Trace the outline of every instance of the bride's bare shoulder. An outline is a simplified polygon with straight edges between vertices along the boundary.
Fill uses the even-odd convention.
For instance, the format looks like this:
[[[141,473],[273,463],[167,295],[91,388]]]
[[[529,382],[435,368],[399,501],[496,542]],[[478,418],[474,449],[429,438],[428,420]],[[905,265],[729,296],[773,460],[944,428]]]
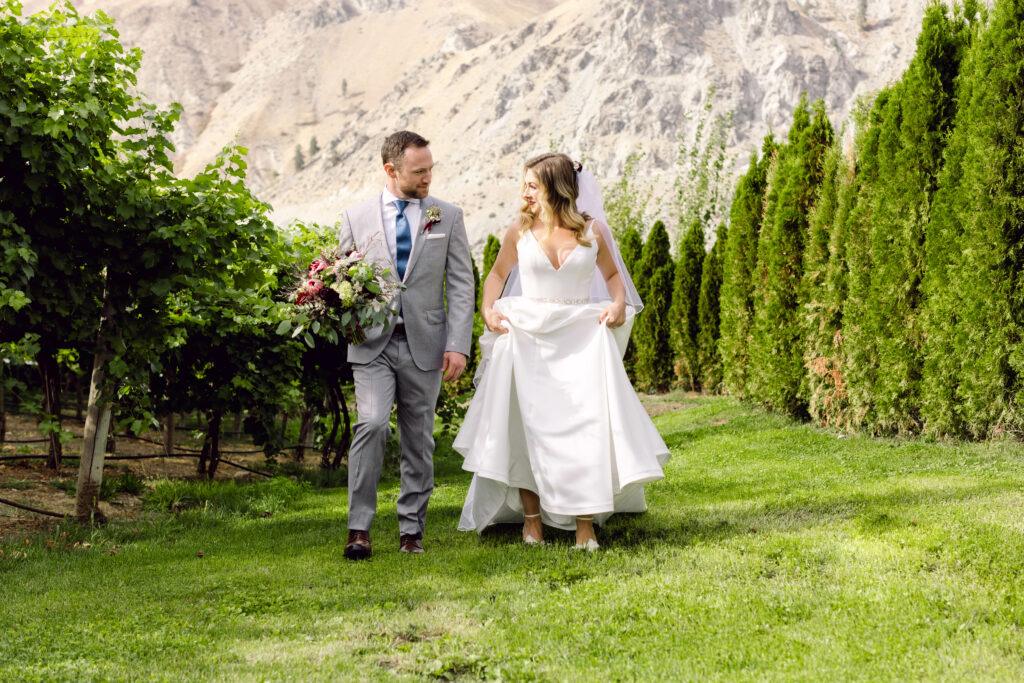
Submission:
[[[586,233],[597,241],[600,246],[606,243],[606,235],[610,233],[608,226],[603,222],[595,218],[588,219]]]
[[[516,245],[522,234],[522,229],[520,224],[518,221],[514,221],[506,227],[502,240],[503,244]]]

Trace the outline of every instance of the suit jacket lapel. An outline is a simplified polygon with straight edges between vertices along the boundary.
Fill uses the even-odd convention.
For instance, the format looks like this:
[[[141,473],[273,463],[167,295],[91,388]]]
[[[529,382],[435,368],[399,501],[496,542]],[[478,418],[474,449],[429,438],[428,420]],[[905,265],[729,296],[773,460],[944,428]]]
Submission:
[[[406,270],[405,279],[408,280],[419,255],[423,248],[427,235],[423,231],[426,221],[426,215],[429,207],[434,204],[429,197],[425,197],[420,203],[421,210],[419,223],[417,227],[413,245],[413,249]]]
[[[388,262],[390,264],[391,272],[395,280],[398,281],[397,265],[394,258],[391,253],[384,224],[383,209],[383,202],[379,193],[376,199],[373,215],[375,219],[376,227],[376,234],[371,236],[371,240],[378,240]]]

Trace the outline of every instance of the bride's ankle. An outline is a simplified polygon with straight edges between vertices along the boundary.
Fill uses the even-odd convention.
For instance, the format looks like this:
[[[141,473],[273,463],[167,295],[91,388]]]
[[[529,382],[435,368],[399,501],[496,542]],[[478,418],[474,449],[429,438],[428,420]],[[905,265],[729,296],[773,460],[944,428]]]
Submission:
[[[543,536],[543,526],[540,513],[528,514],[524,514],[524,519],[522,532],[523,538],[527,543],[533,543],[542,542]]]

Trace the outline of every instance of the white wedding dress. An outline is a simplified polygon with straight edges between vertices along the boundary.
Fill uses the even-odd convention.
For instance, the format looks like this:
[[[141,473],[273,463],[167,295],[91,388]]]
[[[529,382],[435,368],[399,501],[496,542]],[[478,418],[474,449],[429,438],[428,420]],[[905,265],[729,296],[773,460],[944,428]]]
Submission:
[[[518,489],[526,488],[539,494],[543,523],[568,530],[575,529],[575,515],[592,515],[599,525],[615,512],[640,512],[646,509],[643,485],[662,478],[669,451],[630,384],[622,363],[635,311],[627,306],[627,324],[612,330],[598,320],[609,302],[593,302],[590,293],[595,274],[598,245],[592,237],[589,248],[579,244],[556,270],[530,230],[523,233],[517,246],[522,295],[496,300],[495,309],[507,317],[508,334],[486,333],[480,338],[483,356],[477,390],[453,446],[465,458],[463,468],[474,473],[458,528],[482,532],[488,525],[524,520]]]

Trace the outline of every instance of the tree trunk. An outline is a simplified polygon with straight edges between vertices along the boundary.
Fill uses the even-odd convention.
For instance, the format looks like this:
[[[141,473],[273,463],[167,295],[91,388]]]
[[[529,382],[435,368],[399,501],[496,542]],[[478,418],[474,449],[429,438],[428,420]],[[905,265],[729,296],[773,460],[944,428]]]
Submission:
[[[286,412],[282,414],[282,419],[280,433],[280,442],[282,445],[285,444],[286,435],[289,418],[289,414]]]
[[[208,469],[207,465],[209,460],[212,446],[212,437],[208,424],[207,426],[202,447],[197,464],[197,474],[202,477],[208,478]]]
[[[219,447],[219,443],[222,420],[223,413],[218,410],[214,412],[208,428],[208,434],[212,436],[210,452],[210,459],[208,465],[208,478],[212,480],[215,476],[220,457]]]
[[[2,358],[0,358],[0,447],[4,444],[6,433],[6,415],[5,392],[5,387],[3,373],[5,365]]]
[[[201,477],[206,478],[207,474],[207,462],[209,458],[210,446],[209,435],[205,439],[197,461],[197,474]]]
[[[312,447],[312,432],[313,412],[307,407],[302,411],[299,435],[295,453],[295,459],[298,463],[304,461],[304,456],[307,449]]]
[[[117,450],[117,439],[115,438],[115,434],[108,430],[108,435],[106,445],[106,452],[112,454],[116,454]],[[111,424],[115,424],[114,421],[114,416],[112,412],[109,418]]]
[[[232,436],[239,437],[242,433],[242,427],[243,417],[241,412],[234,413],[234,421],[233,425]]]
[[[55,422],[55,428],[51,429],[48,435],[49,449],[47,465],[50,469],[56,470],[60,467],[62,459],[62,444],[60,439],[61,417],[60,392],[60,375],[59,366],[56,359],[56,350],[47,346],[43,346],[38,353],[37,358],[43,392],[43,420],[50,420]]]
[[[219,440],[223,413],[219,410],[210,410],[203,446],[201,451],[197,470],[199,475],[207,479],[213,479],[215,475],[220,456],[219,447]]]
[[[175,420],[174,413],[170,412],[165,417],[163,424],[163,444],[164,454],[169,457],[174,454],[174,438]]]
[[[83,400],[84,397],[82,389],[83,383],[83,378],[79,376],[75,376],[74,380],[75,394],[75,419],[80,422],[83,420],[83,411],[84,413]]]
[[[82,450],[77,485],[76,514],[78,521],[83,524],[103,523],[107,520],[98,507],[100,489],[102,481],[106,440],[109,429],[111,411],[109,402],[102,399],[102,387],[105,379],[107,359],[106,354],[98,353],[94,356],[94,364],[91,377],[88,408],[86,412]]]
[[[97,333],[90,384],[89,396],[85,419],[83,439],[76,493],[76,517],[81,524],[104,523],[107,519],[99,509],[99,497],[103,474],[105,447],[111,418],[110,403],[104,392],[108,362],[112,357],[112,344],[108,336],[113,307],[109,290],[105,288],[103,305]]]
[[[327,391],[327,407],[331,415],[331,429],[322,446],[320,467],[323,469],[332,469],[332,463],[330,455],[333,450],[339,426],[340,418],[340,409],[332,386],[328,386]]]

